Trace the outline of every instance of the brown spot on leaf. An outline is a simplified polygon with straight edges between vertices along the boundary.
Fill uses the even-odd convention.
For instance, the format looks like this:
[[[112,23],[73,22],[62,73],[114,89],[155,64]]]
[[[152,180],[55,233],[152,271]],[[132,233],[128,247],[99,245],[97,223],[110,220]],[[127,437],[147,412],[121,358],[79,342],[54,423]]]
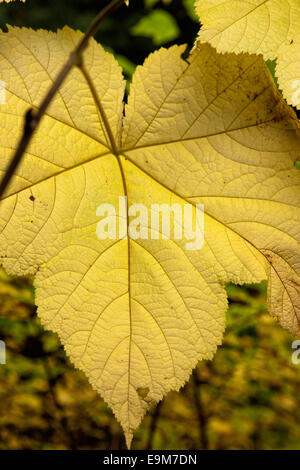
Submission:
[[[137,392],[140,397],[140,398],[145,399],[147,396],[149,392],[149,387],[142,388],[142,387],[137,389]]]

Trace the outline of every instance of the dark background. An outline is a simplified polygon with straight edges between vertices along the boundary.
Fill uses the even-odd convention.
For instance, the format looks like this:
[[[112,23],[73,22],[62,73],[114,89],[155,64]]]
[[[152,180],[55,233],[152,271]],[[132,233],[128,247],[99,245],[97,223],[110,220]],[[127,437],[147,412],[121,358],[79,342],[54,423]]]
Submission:
[[[53,0],[49,1],[39,0],[27,0],[24,4],[18,1],[5,5],[1,5],[0,26],[3,30],[6,24],[22,26],[29,26],[35,29],[41,28],[54,31],[66,25],[84,31],[102,7],[106,5],[109,1],[99,0]],[[131,0],[129,9],[124,5],[110,17],[104,21],[100,29],[94,37],[103,45],[111,48],[116,54],[120,54],[126,57],[134,64],[142,64],[147,55],[156,49],[151,38],[129,34],[131,29],[142,18],[151,12],[152,8],[146,6],[151,0],[145,2],[141,0]],[[191,19],[182,1],[178,0],[170,1],[157,1],[154,8],[170,13],[177,23],[179,31],[175,40],[166,42],[163,46],[168,46],[174,43],[192,45],[200,24]],[[192,4],[189,0],[184,4]]]
[[[266,312],[266,283],[252,286],[228,286],[229,303],[226,332],[223,343],[212,361],[201,361],[190,381],[179,393],[171,392],[159,406],[151,410],[136,433],[133,443],[133,449],[300,449],[300,365],[292,365],[292,338]],[[7,348],[7,365],[0,365],[0,449],[123,449],[125,445],[122,430],[101,398],[92,390],[83,374],[73,368],[66,357],[56,335],[44,330],[36,316],[32,280],[27,278],[13,278],[0,271],[0,338],[5,340]],[[174,43],[185,43],[191,47],[199,27],[189,8],[193,1],[172,1],[131,0],[130,8],[123,7],[104,23],[96,36],[97,40],[114,53],[124,68],[129,79],[135,66],[142,63],[147,55],[161,45],[168,46]],[[106,2],[86,0],[28,0],[24,5],[18,1],[0,5],[0,26],[4,29],[6,24],[55,30],[66,25],[83,30]],[[154,10],[162,10],[170,15],[177,24],[175,38],[160,42],[156,37],[146,36],[147,31],[134,35],[134,27],[144,18],[152,14]],[[165,33],[166,27],[157,23],[152,28],[156,33],[161,29]]]

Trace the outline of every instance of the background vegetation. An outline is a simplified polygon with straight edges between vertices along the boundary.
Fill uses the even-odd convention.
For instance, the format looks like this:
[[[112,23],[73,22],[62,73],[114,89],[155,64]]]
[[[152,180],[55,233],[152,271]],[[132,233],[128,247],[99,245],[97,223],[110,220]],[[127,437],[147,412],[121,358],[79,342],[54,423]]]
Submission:
[[[133,442],[133,449],[300,449],[300,365],[293,365],[291,344],[294,339],[266,313],[266,283],[249,286],[228,286],[229,305],[225,338],[213,361],[202,361],[186,386],[178,393],[173,392],[145,418]],[[124,449],[125,445],[121,429],[108,408],[91,388],[83,374],[73,368],[66,357],[56,335],[44,330],[37,319],[31,279],[10,277],[0,271],[0,339],[5,340],[7,348],[7,365],[0,365],[0,449]],[[115,54],[129,80],[136,65],[141,64],[147,55],[161,45],[169,46],[173,43],[185,43],[191,47],[199,26],[193,15],[193,0],[134,0],[130,9],[122,8],[104,23],[95,38]],[[6,24],[55,30],[66,25],[83,30],[106,1],[101,0],[28,0],[26,4],[2,4],[0,11],[0,27],[4,29]]]

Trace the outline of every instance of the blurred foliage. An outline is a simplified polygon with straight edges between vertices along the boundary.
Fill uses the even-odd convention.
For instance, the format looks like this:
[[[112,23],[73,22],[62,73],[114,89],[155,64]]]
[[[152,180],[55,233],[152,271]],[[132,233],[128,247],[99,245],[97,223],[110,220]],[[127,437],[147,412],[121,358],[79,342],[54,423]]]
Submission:
[[[166,11],[159,9],[155,9],[147,15],[143,17],[132,27],[130,31],[132,35],[139,36],[148,37],[152,38],[153,44],[157,46],[170,42],[178,37],[180,31],[174,18],[171,14]]]
[[[275,74],[276,72],[276,59],[272,60],[269,60],[269,58],[266,62],[268,68],[276,85],[277,89],[278,87],[278,80]],[[279,89],[280,93],[282,93],[281,89],[280,91]]]
[[[156,49],[157,45],[164,43],[164,47],[175,43],[180,44],[185,43],[191,47],[199,29],[199,24],[192,19],[187,13],[187,9],[191,13],[190,0],[172,0],[131,0],[129,8],[123,6],[103,22],[95,37],[98,41],[116,54],[118,60],[119,56],[127,58],[134,65],[142,64],[145,58]],[[90,22],[103,6],[107,4],[109,0],[52,0],[48,2],[41,0],[29,0],[25,3],[1,5],[0,14],[0,27],[4,30],[6,24],[31,27],[35,29],[42,28],[55,31],[65,25],[84,31]],[[130,67],[125,70],[125,74],[130,78],[134,68]],[[132,31],[140,31],[138,36],[133,36]]]
[[[194,2],[194,0],[183,0],[183,4],[187,12],[187,13],[192,20],[198,23],[199,23],[199,20],[197,15],[195,11]]]
[[[164,401],[147,415],[135,436],[133,449],[300,449],[300,367],[291,363],[293,338],[266,313],[266,283],[249,286],[228,286],[229,306],[227,314],[227,328],[223,343],[212,361],[201,361],[189,382],[179,393],[171,392]],[[0,449],[124,449],[125,445],[120,427],[103,401],[91,387],[84,375],[70,364],[56,335],[44,330],[37,318],[31,279],[10,277],[0,272],[0,339],[5,340],[7,351],[7,365],[0,365]],[[108,50],[114,53],[129,80],[135,68],[160,44],[184,43],[191,47],[199,27],[193,9],[193,0],[132,0],[130,8],[123,7],[103,23],[95,38]],[[102,0],[52,0],[46,3],[42,0],[28,0],[26,4],[5,4],[0,7],[0,26],[5,29],[6,24],[55,30],[66,25],[83,31],[95,15],[107,2]],[[162,39],[157,20],[149,37],[149,25],[142,31],[141,25],[148,18],[157,18],[157,11],[163,12],[165,18],[172,18],[176,33]],[[275,63],[268,63],[269,68],[274,77]],[[300,161],[295,165],[300,168]]]
[[[266,284],[245,287],[229,285],[227,289],[229,297],[226,332],[223,344],[218,350],[213,360],[200,362],[189,383],[179,392],[171,392],[161,404],[148,414],[134,437],[133,449],[300,449],[300,367],[291,363],[293,338],[276,323],[266,312],[265,302]],[[9,277],[2,272],[0,287],[0,338],[5,340],[7,348],[7,365],[0,365],[0,449],[123,449],[125,445],[121,429],[102,399],[92,389],[84,375],[70,364],[56,335],[43,329],[36,315],[34,304],[34,297],[30,279]]]

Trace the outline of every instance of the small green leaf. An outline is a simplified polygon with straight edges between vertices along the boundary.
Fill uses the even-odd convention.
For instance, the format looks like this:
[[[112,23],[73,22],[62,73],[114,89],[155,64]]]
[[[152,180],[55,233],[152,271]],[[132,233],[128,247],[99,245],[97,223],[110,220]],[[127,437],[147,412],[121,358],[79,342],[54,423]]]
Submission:
[[[156,9],[143,18],[135,25],[131,29],[131,34],[138,36],[143,36],[152,38],[154,45],[157,46],[167,43],[177,38],[179,34],[179,29],[174,17],[164,10]]]
[[[130,79],[136,68],[136,65],[125,56],[118,54],[116,54],[115,57],[119,64],[122,68],[126,76],[128,76]]]
[[[125,56],[120,54],[116,54],[112,48],[108,46],[104,45],[104,50],[112,54],[115,58],[119,64],[123,71],[123,72],[130,81],[131,79],[133,74],[135,70],[136,66],[132,61]]]
[[[267,61],[266,59],[266,64],[272,76],[277,88],[278,88],[278,80],[276,76],[276,60],[272,60],[268,59]]]
[[[199,22],[199,19],[195,11],[195,0],[183,0],[183,4],[186,10],[188,15],[193,21],[198,22]]]

